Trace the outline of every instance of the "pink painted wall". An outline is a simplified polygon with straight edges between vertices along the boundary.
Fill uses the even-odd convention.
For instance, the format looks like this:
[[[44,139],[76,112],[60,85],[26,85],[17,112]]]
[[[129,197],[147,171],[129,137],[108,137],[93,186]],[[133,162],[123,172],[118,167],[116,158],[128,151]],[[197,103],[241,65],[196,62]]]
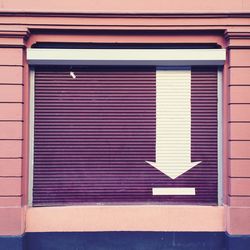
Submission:
[[[229,158],[229,203],[227,220],[228,228],[228,232],[232,234],[250,234],[250,227],[248,222],[250,218],[250,155],[249,151],[250,147],[249,127],[250,117],[249,115],[250,111],[250,67],[250,58],[249,60],[250,50],[246,47],[250,45],[249,34],[236,33],[229,33],[229,44],[228,48],[230,57],[229,66],[229,107],[230,116],[229,119],[229,149],[230,153]]]
[[[29,95],[28,66],[25,60],[25,49],[38,41],[49,42],[116,42],[175,43],[216,43],[228,49],[228,59],[224,68],[223,106],[224,110],[224,174],[223,178],[224,196],[224,206],[228,208],[221,212],[226,216],[226,222],[225,230],[233,234],[250,234],[250,227],[248,222],[250,218],[250,155],[249,151],[250,143],[249,125],[250,121],[250,27],[249,16],[241,14],[250,12],[250,0],[221,0],[216,2],[195,0],[190,1],[178,0],[174,1],[166,0],[135,1],[129,0],[125,1],[103,0],[90,1],[82,0],[67,1],[47,0],[42,1],[24,0],[2,0],[0,6],[0,172],[0,235],[10,234],[14,235],[23,233],[25,229],[25,206],[27,206],[29,141],[28,135],[29,119]],[[37,213],[29,212],[27,219],[32,218],[26,225],[42,226],[42,221],[37,220]],[[102,16],[97,14],[90,16],[81,14],[73,15],[77,12],[93,13],[97,12],[116,13],[116,15],[110,15]],[[144,16],[127,14],[123,15],[118,13],[167,13],[160,16],[154,15]],[[15,11],[22,12],[33,11],[33,16],[29,15],[24,16],[10,13]],[[233,13],[239,12],[239,16],[223,14],[216,15],[215,13]],[[60,16],[46,13],[46,12],[61,12]],[[39,210],[45,217],[51,212]],[[58,222],[62,224],[63,214]],[[173,221],[178,214],[173,213]],[[196,15],[205,12],[209,15]],[[11,14],[2,15],[3,11]],[[183,15],[175,13],[190,13]],[[207,223],[209,218],[204,217]],[[108,223],[104,220],[99,223]]]
[[[0,235],[16,234],[17,235],[23,233],[24,229],[24,210],[21,206],[22,188],[22,156],[22,142],[23,136],[22,132],[23,116],[23,48],[13,48],[5,47],[6,37],[3,42],[0,34],[0,115]]]

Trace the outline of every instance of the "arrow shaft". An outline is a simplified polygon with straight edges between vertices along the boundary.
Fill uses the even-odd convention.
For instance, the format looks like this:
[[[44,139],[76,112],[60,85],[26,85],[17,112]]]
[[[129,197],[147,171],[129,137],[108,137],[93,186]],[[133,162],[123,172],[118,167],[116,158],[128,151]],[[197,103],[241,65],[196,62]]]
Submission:
[[[160,69],[156,71],[156,94],[157,98],[156,109],[156,162],[160,164],[167,164],[169,168],[173,162],[175,166],[179,163],[190,163],[191,159],[191,71],[189,67],[184,69]]]

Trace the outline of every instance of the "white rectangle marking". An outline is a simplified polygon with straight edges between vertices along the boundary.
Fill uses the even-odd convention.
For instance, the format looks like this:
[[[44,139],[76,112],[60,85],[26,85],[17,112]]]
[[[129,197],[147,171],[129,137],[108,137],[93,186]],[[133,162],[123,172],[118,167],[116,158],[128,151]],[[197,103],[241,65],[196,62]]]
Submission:
[[[167,188],[163,187],[165,188],[152,188],[152,191],[153,195],[194,195],[196,194],[195,189],[196,188]]]

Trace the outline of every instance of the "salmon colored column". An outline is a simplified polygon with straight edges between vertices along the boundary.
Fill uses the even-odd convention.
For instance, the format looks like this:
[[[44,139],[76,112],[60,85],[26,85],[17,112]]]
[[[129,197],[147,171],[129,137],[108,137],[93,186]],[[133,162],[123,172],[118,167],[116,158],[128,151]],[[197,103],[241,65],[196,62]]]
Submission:
[[[23,134],[23,87],[24,83],[23,80],[24,36],[26,35],[26,31],[15,28],[6,30],[0,30],[0,235],[21,235],[24,231],[24,208],[22,205],[22,162],[23,156],[22,152]]]
[[[229,134],[229,149],[230,153],[229,158],[229,165],[230,169],[228,179],[229,177],[229,205],[227,217],[228,225],[227,229],[230,234],[250,234],[250,151],[250,73],[250,52],[249,48],[250,44],[250,32],[228,32],[227,35],[230,60],[229,58],[229,72],[230,76],[229,89],[230,87],[229,104],[230,111],[229,126],[230,129]]]

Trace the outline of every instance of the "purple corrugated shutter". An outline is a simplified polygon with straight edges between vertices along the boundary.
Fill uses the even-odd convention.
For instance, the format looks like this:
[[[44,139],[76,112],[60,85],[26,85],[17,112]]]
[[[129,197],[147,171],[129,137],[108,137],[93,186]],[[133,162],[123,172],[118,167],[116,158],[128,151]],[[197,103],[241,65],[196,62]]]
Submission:
[[[197,199],[202,202],[215,203],[217,202],[218,171],[217,150],[217,121],[217,107],[218,103],[217,94],[217,68],[208,67],[204,68],[192,68],[191,89],[191,108],[192,112],[191,117],[192,117],[191,130],[192,128],[191,137],[191,151],[192,161],[203,161],[193,169],[193,174],[192,179],[197,180]]]
[[[132,202],[141,203],[149,202],[184,203],[216,203],[217,197],[217,70],[212,68],[197,68],[192,70],[192,161],[202,161],[202,163],[176,179],[172,180],[144,161],[155,161],[156,117],[156,69],[152,67],[65,67],[51,68],[37,67],[35,75],[35,112],[33,206],[91,203],[128,203]],[[197,194],[193,196],[152,196],[152,187],[195,187]],[[70,71],[74,71],[75,79],[70,75]]]

